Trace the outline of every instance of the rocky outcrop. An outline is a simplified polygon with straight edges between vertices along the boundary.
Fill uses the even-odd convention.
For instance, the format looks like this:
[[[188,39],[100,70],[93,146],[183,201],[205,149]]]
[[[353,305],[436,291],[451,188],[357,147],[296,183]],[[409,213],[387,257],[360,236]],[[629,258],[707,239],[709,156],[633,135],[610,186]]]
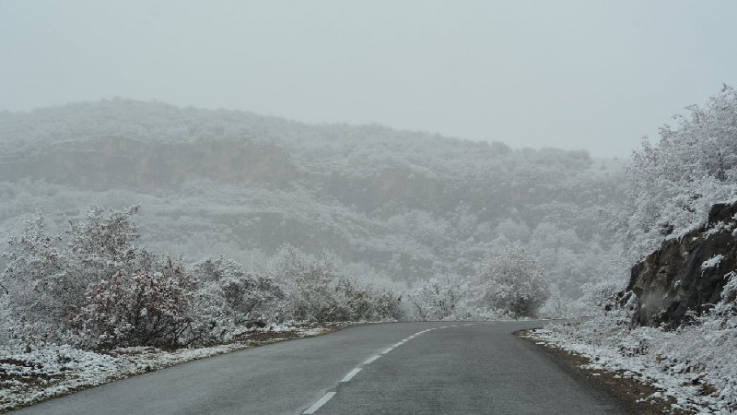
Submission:
[[[630,281],[628,287],[637,297],[637,308],[633,317],[633,325],[664,326],[671,329],[689,321],[691,314],[701,315],[719,301],[721,292],[726,282],[725,275],[737,269],[737,202],[728,204],[716,204],[712,208],[706,225],[690,232],[681,238],[665,240],[660,249],[654,252],[632,268]]]

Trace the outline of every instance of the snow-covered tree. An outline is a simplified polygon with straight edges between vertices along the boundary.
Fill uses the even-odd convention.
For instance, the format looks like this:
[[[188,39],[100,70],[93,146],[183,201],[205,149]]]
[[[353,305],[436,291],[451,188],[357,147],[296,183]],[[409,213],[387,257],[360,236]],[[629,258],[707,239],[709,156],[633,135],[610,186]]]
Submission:
[[[458,318],[467,318],[469,315],[468,305],[471,293],[469,285],[465,278],[455,275],[446,275],[440,276],[436,276],[427,281],[423,282],[413,291],[409,297],[412,307],[412,311],[415,317],[420,320],[438,320]]]
[[[711,98],[703,108],[695,105],[689,107],[690,116],[676,116],[677,127],[664,126],[660,132],[661,139],[656,146],[644,139],[641,148],[633,153],[632,164],[628,170],[629,186],[627,201],[618,225],[625,235],[630,261],[636,261],[656,247],[665,237],[677,237],[703,221],[712,205],[717,202],[734,199],[737,189],[737,91],[726,85],[719,94]]]
[[[52,235],[47,232],[45,218],[39,214],[33,221],[27,221],[21,235],[9,237],[8,250],[3,254],[8,264],[0,276],[3,285],[8,292],[9,305],[15,318],[14,328],[19,336],[55,340],[65,327],[65,322],[69,321],[84,293],[85,286],[78,286],[68,271],[69,255],[60,245],[63,239],[57,235]]]
[[[543,277],[542,273],[535,260],[527,256],[523,250],[515,246],[507,246],[489,254],[480,266],[476,277],[478,289],[478,301],[480,305],[507,312],[514,317],[534,317],[550,295],[549,284]]]

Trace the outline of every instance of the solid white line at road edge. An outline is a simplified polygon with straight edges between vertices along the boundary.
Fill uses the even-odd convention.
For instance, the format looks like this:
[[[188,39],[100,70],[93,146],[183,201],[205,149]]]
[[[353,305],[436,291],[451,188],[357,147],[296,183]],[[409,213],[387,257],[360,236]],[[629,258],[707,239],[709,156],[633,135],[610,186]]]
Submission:
[[[309,408],[305,411],[302,413],[305,415],[309,415],[313,414],[321,407],[331,399],[336,393],[337,392],[328,392],[319,400]]]
[[[343,383],[348,382],[358,373],[363,369],[360,368],[355,368],[345,376],[341,381]]]

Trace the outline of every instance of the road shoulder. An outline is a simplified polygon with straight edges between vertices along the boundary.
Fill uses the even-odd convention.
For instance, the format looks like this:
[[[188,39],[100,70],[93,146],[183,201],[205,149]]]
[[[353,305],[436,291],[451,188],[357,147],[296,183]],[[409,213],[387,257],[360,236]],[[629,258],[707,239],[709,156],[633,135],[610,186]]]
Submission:
[[[589,358],[558,348],[553,344],[537,340],[530,330],[521,330],[514,333],[514,334],[540,350],[565,371],[581,382],[587,384],[598,391],[607,394],[619,402],[633,414],[646,415],[684,415],[693,413],[678,409],[674,411],[670,406],[676,401],[670,400],[655,402],[643,399],[658,392],[657,388],[630,378],[623,377],[614,372],[591,369],[584,367],[591,362]]]
[[[216,346],[168,351],[147,347],[119,349],[104,353],[97,353],[75,349],[69,346],[61,346],[51,345],[33,350],[28,353],[0,353],[0,380],[3,386],[0,390],[0,414],[33,405],[45,401],[69,395],[98,386],[187,363],[221,355],[287,341],[319,336],[345,329],[346,325],[329,325],[321,326],[313,325],[276,331],[265,329],[245,332],[230,342]]]

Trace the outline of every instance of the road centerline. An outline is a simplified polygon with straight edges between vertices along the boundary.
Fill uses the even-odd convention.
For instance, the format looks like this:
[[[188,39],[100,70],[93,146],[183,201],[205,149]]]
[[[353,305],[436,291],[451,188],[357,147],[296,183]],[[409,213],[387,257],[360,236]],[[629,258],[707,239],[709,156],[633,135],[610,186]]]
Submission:
[[[336,395],[336,392],[327,392],[321,399],[316,402],[309,408],[305,411],[302,413],[305,415],[309,415],[313,414],[318,410],[331,399]]]
[[[373,356],[365,361],[364,363],[363,361],[363,365],[368,365],[372,363],[381,357],[380,355],[375,355]]]
[[[349,382],[352,378],[362,370],[362,368],[355,368],[349,372],[341,381],[341,383]]]

